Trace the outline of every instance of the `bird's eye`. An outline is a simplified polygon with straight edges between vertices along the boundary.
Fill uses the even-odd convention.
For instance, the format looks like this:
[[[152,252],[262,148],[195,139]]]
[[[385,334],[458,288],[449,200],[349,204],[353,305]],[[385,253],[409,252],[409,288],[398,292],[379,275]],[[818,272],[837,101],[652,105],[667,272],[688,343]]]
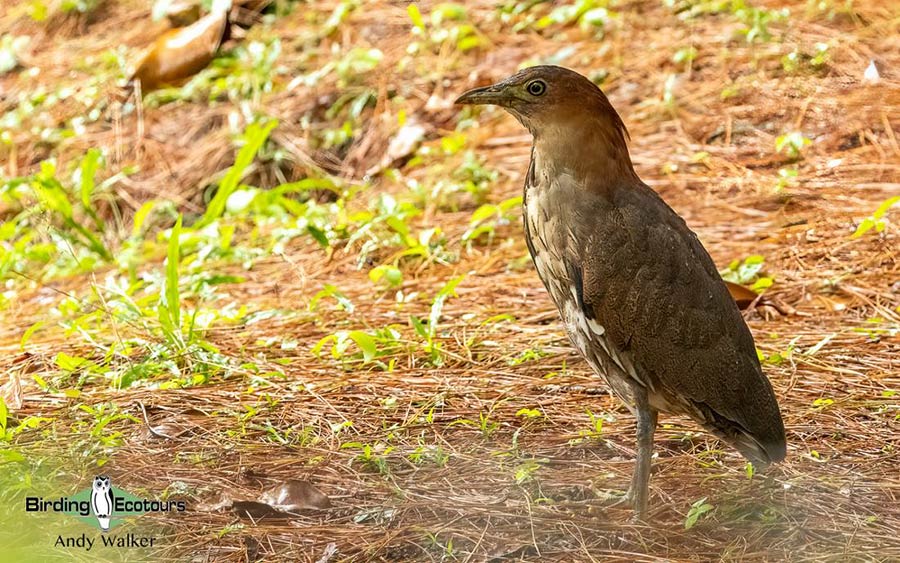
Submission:
[[[545,82],[541,80],[534,80],[527,84],[526,89],[528,93],[534,96],[539,96],[543,95],[546,91],[547,86]]]

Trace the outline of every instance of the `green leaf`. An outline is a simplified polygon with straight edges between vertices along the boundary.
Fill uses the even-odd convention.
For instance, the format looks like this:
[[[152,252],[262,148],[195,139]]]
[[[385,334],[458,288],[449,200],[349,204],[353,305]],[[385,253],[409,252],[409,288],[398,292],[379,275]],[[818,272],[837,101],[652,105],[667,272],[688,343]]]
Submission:
[[[32,182],[31,187],[39,199],[41,204],[46,210],[58,213],[61,217],[70,219],[73,214],[73,210],[72,205],[60,184],[53,178],[45,178]],[[46,162],[42,162],[42,168]]]
[[[30,326],[24,333],[20,340],[20,348],[23,352],[25,350],[25,346],[33,335],[35,333],[47,323],[44,321],[38,321]]]
[[[85,358],[77,356],[72,356],[63,352],[59,352],[56,356],[55,361],[56,365],[62,370],[70,372],[76,371],[80,367],[89,362],[90,361]]]
[[[351,313],[356,309],[348,297],[335,286],[331,284],[326,284],[323,289],[316,293],[310,301],[308,307],[310,311],[315,311],[318,307],[319,302],[326,297],[331,297],[336,300],[340,308]]]
[[[761,277],[753,283],[750,289],[757,293],[761,293],[765,290],[771,287],[774,283],[773,279],[769,277]]]
[[[498,211],[498,206],[491,204],[483,204],[477,209],[473,213],[470,219],[470,225],[476,225],[489,218],[493,217]]]
[[[325,345],[329,343],[333,343],[336,341],[336,337],[333,333],[332,335],[328,335],[322,338],[315,344],[311,350],[311,353],[317,357],[321,356],[321,352]]]
[[[182,218],[180,214],[171,230],[167,250],[165,287],[160,296],[158,308],[159,319],[169,338],[181,343],[181,309],[179,285],[180,239],[182,224]]]
[[[457,295],[455,290],[458,285],[465,279],[466,275],[461,275],[449,280],[439,291],[433,302],[429,318],[429,323],[430,335],[434,335],[441,315],[443,306],[447,298]]]
[[[101,163],[102,153],[96,148],[90,148],[80,164],[79,173],[81,202],[86,209],[91,209],[91,201],[95,187],[95,178],[96,172]]]
[[[873,214],[872,217],[875,219],[881,219],[886,213],[889,209],[898,203],[900,203],[900,196],[895,196],[890,198],[883,202]]]
[[[368,334],[362,331],[355,330],[348,333],[348,337],[352,339],[363,352],[364,362],[370,362],[377,354],[377,348],[375,340]]]
[[[278,120],[271,120],[263,124],[253,122],[247,128],[242,137],[244,143],[239,151],[234,163],[228,170],[220,182],[216,194],[210,202],[201,220],[197,223],[196,228],[200,228],[207,225],[217,218],[221,217],[224,212],[228,198],[238,187],[240,181],[246,170],[251,164],[271,132],[278,124]]]
[[[144,223],[149,215],[161,200],[153,199],[146,202],[138,209],[133,218],[132,236],[136,237],[141,234]]]
[[[900,196],[894,196],[882,202],[875,212],[869,217],[863,220],[851,236],[851,239],[859,238],[874,228],[878,232],[882,232],[885,227],[885,223],[882,219],[889,209],[900,202]]]
[[[7,428],[8,418],[8,408],[6,404],[4,399],[0,396],[0,430],[3,430],[4,434]]]
[[[308,223],[307,228],[308,233],[324,248],[328,248],[330,244],[328,238],[327,234],[321,229]]]
[[[425,30],[425,24],[421,12],[418,7],[416,3],[409,3],[407,10],[414,27],[424,32]]]
[[[859,225],[856,230],[850,237],[854,239],[862,236],[873,228],[876,224],[875,220],[871,218],[865,218]]]
[[[370,270],[369,275],[370,280],[375,283],[382,281],[386,282],[391,287],[397,287],[402,283],[403,279],[402,272],[396,266],[390,265],[381,265]]]
[[[20,453],[14,450],[8,449],[0,450],[0,458],[4,463],[21,462],[25,462],[25,457]]]
[[[457,295],[455,291],[456,287],[465,279],[466,275],[464,274],[453,278],[446,283],[437,294],[437,297],[444,297],[455,296]]]
[[[684,523],[685,530],[691,529],[701,517],[713,509],[714,507],[706,502],[707,498],[705,497],[692,504],[691,508],[689,510]]]
[[[410,321],[414,329],[418,336],[426,339],[430,338],[430,335],[428,329],[423,321],[418,318],[414,316],[410,316]]]

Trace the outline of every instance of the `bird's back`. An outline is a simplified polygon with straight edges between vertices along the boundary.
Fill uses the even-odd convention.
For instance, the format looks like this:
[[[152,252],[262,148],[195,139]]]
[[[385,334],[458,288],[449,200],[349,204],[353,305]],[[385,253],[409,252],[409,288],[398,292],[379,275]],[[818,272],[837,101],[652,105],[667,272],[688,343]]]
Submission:
[[[752,336],[707,252],[683,221],[655,192],[634,177],[603,191],[593,190],[565,175],[535,169],[534,161],[526,182],[525,205],[526,239],[541,278],[559,309],[573,343],[618,393],[628,400],[630,386],[635,382],[648,388],[651,405],[660,410],[689,415],[708,430],[729,442],[751,460],[761,465],[782,460],[786,449],[783,423],[771,385],[760,368]]]

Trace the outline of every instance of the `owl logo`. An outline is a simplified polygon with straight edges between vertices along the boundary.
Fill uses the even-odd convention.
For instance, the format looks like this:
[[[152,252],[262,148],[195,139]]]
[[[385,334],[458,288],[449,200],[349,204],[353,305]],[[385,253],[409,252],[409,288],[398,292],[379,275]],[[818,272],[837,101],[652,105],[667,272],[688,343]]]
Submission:
[[[95,476],[92,484],[91,503],[91,507],[94,514],[97,518],[102,532],[105,533],[109,530],[110,518],[113,511],[113,504],[114,498],[111,485],[110,478],[104,475]]]

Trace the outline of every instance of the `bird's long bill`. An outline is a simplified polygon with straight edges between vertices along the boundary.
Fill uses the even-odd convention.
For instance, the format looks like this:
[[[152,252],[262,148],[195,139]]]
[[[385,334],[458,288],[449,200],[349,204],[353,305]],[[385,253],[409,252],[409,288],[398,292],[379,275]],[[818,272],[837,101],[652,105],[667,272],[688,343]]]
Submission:
[[[506,105],[508,101],[508,95],[505,89],[496,84],[489,86],[483,87],[470,90],[464,93],[455,100],[454,104],[484,105],[489,104],[502,105]]]

